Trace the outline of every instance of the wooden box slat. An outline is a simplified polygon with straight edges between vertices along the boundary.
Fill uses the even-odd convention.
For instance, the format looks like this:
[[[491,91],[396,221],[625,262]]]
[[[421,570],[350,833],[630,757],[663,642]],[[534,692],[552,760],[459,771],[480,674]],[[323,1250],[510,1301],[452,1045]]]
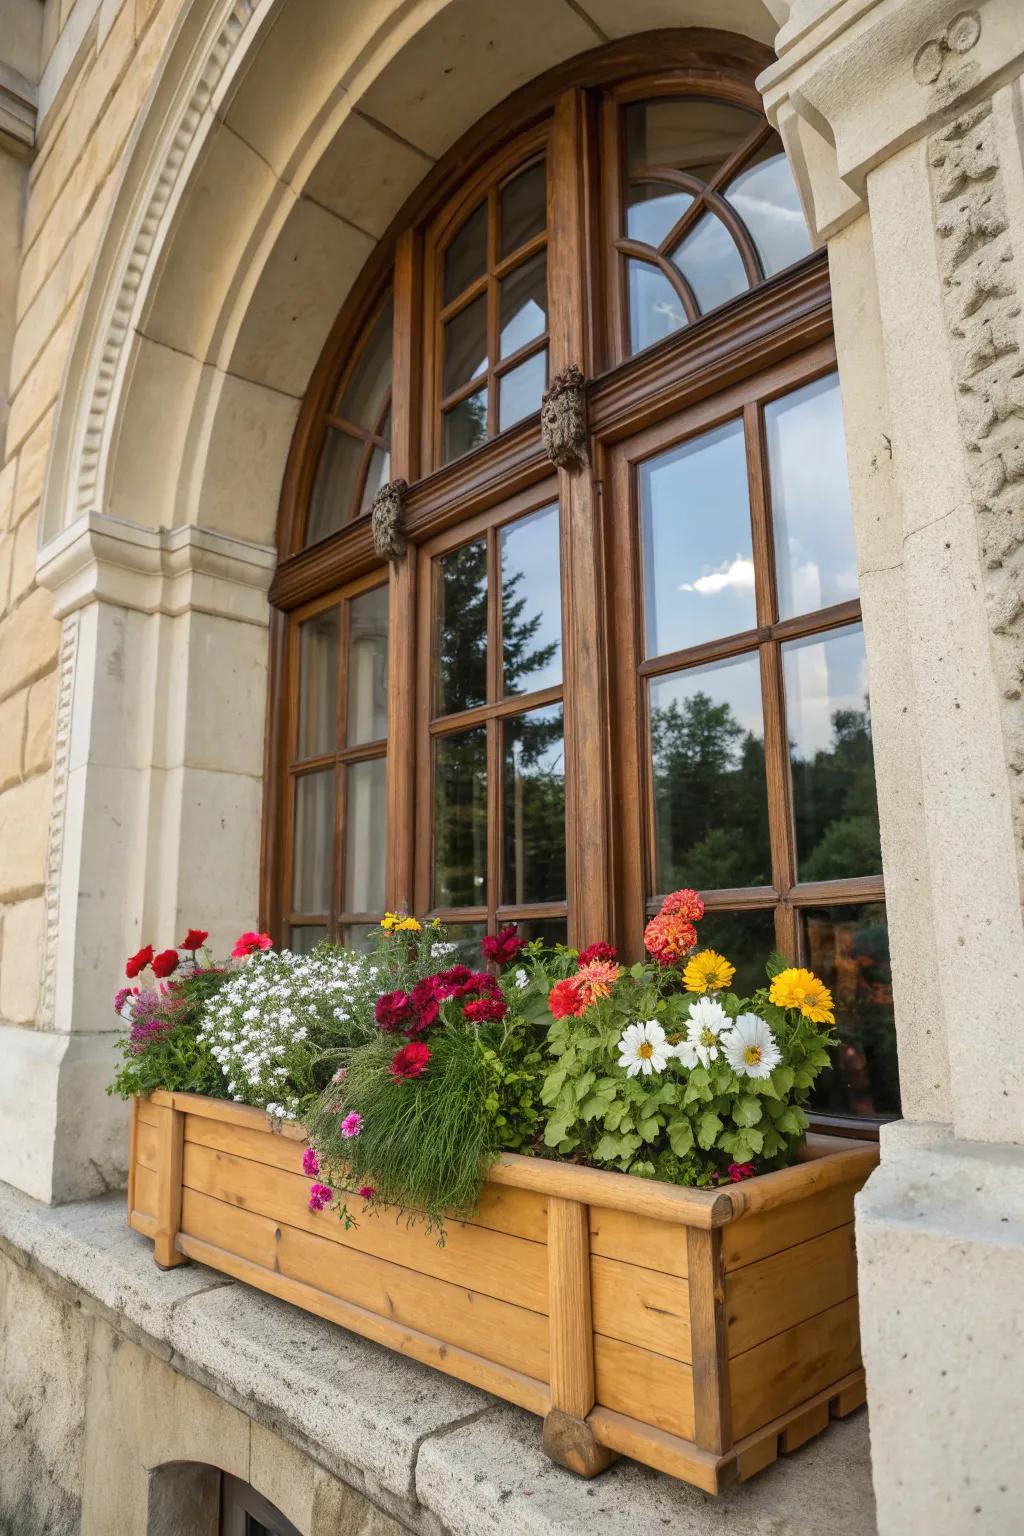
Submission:
[[[598,1405],[635,1418],[687,1440],[693,1439],[694,1427],[692,1374],[689,1365],[645,1349],[596,1333],[594,1341],[596,1395]]]
[[[594,1330],[598,1333],[642,1346],[684,1362],[690,1362],[690,1322],[688,1285],[685,1280],[635,1265],[592,1254],[590,1262]]]
[[[857,1297],[852,1297],[736,1356],[730,1362],[731,1397],[734,1435],[738,1440],[793,1409],[861,1367]]]
[[[856,1294],[857,1286],[856,1261],[853,1224],[849,1223],[729,1273],[726,1285],[726,1315],[728,1354],[733,1357]]]

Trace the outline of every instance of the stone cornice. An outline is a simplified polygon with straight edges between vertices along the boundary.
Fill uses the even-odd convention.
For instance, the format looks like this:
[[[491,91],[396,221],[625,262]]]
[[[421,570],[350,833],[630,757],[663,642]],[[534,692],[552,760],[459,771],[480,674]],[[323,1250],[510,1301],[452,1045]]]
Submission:
[[[18,71],[0,61],[0,148],[4,148],[4,141],[10,144],[11,148],[21,153],[34,147],[37,121],[37,88]]]
[[[197,611],[260,625],[268,623],[267,593],[276,563],[275,549],[193,525],[167,529],[152,529],[93,512],[81,516],[40,551],[36,579],[54,594],[56,616],[62,618],[94,601],[103,601],[141,612],[174,615]]]

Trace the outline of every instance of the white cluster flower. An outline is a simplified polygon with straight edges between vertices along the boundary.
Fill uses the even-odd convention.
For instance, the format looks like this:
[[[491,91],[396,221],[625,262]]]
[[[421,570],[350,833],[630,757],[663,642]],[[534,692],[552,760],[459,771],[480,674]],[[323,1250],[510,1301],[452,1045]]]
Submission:
[[[280,1118],[295,1116],[297,1105],[294,1081],[315,1054],[319,1021],[329,1015],[342,1023],[365,1014],[377,992],[377,968],[361,955],[339,951],[302,955],[269,951],[253,956],[208,1003],[200,1031],[224,1075],[229,1095],[237,1101],[255,1105]]]

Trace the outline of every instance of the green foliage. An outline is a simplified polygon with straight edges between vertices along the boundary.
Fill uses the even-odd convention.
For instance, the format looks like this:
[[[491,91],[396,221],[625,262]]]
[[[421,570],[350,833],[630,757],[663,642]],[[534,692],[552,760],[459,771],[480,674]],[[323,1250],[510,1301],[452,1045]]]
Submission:
[[[158,1089],[195,1093],[220,1098],[228,1097],[223,1075],[200,1029],[206,1007],[220,992],[232,973],[222,968],[210,967],[180,974],[164,994],[149,993],[152,1003],[145,1011],[145,1027],[129,1031],[117,1042],[122,1061],[107,1091],[127,1099],[137,1095],[144,1096]]]

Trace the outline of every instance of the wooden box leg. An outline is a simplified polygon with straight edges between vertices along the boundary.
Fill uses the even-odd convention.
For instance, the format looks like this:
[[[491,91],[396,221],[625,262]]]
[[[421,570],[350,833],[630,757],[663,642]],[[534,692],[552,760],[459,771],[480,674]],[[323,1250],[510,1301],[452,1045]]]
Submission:
[[[599,1444],[586,1418],[595,1404],[592,1306],[591,1301],[588,1208],[579,1202],[552,1197],[548,1203],[549,1341],[551,1407],[544,1421],[543,1443],[546,1454],[558,1464],[583,1477],[591,1478],[607,1467],[616,1455]]]
[[[181,1220],[183,1179],[184,1113],[172,1107],[160,1106],[160,1120],[158,1128],[159,1166],[157,1204],[157,1223],[154,1238],[154,1258],[159,1267],[167,1269],[187,1263],[188,1259],[177,1250],[176,1242]]]
[[[687,1228],[689,1301],[694,1405],[694,1441],[699,1448],[720,1455],[729,1451],[732,1445],[731,1406],[725,1311],[725,1282],[721,1229],[706,1229]]]

